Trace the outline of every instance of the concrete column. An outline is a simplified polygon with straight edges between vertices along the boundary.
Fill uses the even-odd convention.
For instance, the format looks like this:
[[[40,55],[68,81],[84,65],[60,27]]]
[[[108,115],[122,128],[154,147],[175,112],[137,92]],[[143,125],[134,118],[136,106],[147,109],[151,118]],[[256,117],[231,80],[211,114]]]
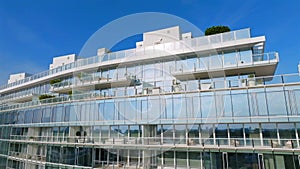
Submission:
[[[153,139],[156,137],[157,125],[144,125],[142,131],[143,129],[142,133],[143,143],[144,145],[151,144],[155,143],[156,139]],[[151,150],[143,150],[143,168],[147,169],[151,167],[151,162],[155,159],[152,157],[152,153]]]

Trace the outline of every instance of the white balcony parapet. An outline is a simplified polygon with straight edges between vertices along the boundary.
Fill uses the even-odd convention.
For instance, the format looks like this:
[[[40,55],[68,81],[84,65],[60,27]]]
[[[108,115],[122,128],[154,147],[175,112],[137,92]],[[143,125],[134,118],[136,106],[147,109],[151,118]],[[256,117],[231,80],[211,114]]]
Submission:
[[[169,72],[179,80],[186,80],[204,78],[210,78],[211,76],[210,72],[221,71],[223,71],[226,76],[233,75],[245,74],[246,73],[251,72],[255,73],[256,76],[264,76],[273,75],[275,71],[277,65],[279,61],[279,56],[277,52],[269,52],[271,53],[258,54],[250,56],[249,57],[250,61],[246,62],[242,60],[241,61],[238,57],[234,59],[236,59],[236,63],[226,64],[223,58],[214,59],[210,59],[210,62],[208,63],[203,64],[203,67],[196,66],[192,66],[185,68],[176,67],[176,71]],[[220,64],[216,64],[217,61]]]
[[[121,62],[126,58],[134,58],[132,59],[126,59],[127,61],[135,60],[141,56],[168,56],[168,55],[194,52],[200,50],[209,50],[220,47],[220,48],[229,47],[233,45],[239,45],[233,41],[240,41],[241,44],[246,45],[250,43],[264,42],[265,38],[260,38],[251,40],[250,34],[250,28],[229,32],[208,36],[204,36],[191,39],[178,41],[162,44],[140,48],[126,50],[105,54],[101,56],[97,56],[79,60],[75,62],[71,63],[49,70],[39,73],[13,83],[7,84],[0,87],[0,93],[7,91],[7,89],[16,89],[12,87],[19,86],[23,84],[38,80],[45,80],[45,77],[52,78],[61,75],[65,72],[73,72],[82,67],[86,67],[88,65],[93,65],[103,63],[108,62],[110,64],[116,62]],[[141,59],[150,59],[147,57],[145,57]],[[246,39],[250,39],[247,41],[243,41]]]

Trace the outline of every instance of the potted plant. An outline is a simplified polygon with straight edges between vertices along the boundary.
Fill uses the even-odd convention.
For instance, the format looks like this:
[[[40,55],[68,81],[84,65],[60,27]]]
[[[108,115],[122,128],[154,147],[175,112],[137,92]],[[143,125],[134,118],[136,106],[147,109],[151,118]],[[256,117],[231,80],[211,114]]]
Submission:
[[[246,87],[247,86],[246,83],[246,79],[241,79],[241,85],[242,87]]]
[[[55,97],[56,96],[45,94],[43,94],[39,96],[39,100],[41,100]]]
[[[173,86],[172,85],[173,89],[174,92],[179,92],[181,87],[180,84],[180,82],[175,79],[174,78],[172,82]]]
[[[30,141],[34,141],[34,137],[32,136],[30,136],[29,139]]]
[[[264,85],[264,80],[260,78],[261,79],[256,79],[256,85],[261,85],[259,86]]]
[[[252,87],[256,85],[255,76],[254,74],[249,74],[248,77],[248,86]]]
[[[205,31],[205,34],[206,36],[209,35],[217,34],[227,32],[231,31],[229,30],[231,29],[227,26],[213,26],[209,28],[208,27]]]
[[[51,81],[49,82],[51,86],[57,83],[59,83],[63,80],[59,79],[51,79],[53,80],[49,80]]]

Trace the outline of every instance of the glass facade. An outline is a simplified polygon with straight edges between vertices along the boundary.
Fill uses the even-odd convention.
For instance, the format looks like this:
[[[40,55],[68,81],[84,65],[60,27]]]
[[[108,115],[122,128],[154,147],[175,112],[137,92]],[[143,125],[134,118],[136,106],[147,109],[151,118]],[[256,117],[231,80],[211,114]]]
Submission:
[[[153,56],[153,59],[145,61],[137,59],[135,63],[123,63],[119,66],[113,65],[102,66],[96,65],[94,71],[87,70],[60,78],[60,82],[50,85],[48,82],[21,89],[1,93],[0,106],[0,168],[32,169],[89,168],[174,168],[228,169],[233,168],[274,169],[298,169],[300,154],[300,83],[299,74],[274,76],[261,76],[259,71],[252,71],[260,66],[276,66],[278,59],[278,53],[254,53],[253,49],[256,44],[248,44],[246,48],[239,45],[213,51],[199,52],[207,45],[236,42],[251,38],[247,29],[232,32],[151,46],[106,54],[82,60],[35,75],[22,81],[1,87],[0,91],[43,77],[67,70],[97,63],[106,63],[127,57],[146,56]],[[35,100],[27,94],[39,94],[52,93],[54,98],[42,100]],[[170,58],[170,53],[164,53],[165,50],[175,51],[178,56]],[[224,71],[222,75],[211,72]],[[17,101],[21,97],[29,98]],[[191,46],[195,51],[191,52]]]

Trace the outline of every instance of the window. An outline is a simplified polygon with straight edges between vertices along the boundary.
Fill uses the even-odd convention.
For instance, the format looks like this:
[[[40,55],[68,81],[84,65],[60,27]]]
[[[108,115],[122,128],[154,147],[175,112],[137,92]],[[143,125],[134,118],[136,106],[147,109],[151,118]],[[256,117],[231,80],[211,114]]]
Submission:
[[[252,51],[249,49],[244,49],[246,50],[242,50],[239,52],[240,58],[239,64],[244,64],[251,63],[252,61]]]
[[[225,51],[223,56],[224,58],[224,67],[228,66],[232,66],[237,64],[236,59],[236,52],[234,51]]]
[[[186,105],[186,98],[182,95],[178,96],[180,97],[174,97],[173,100],[173,107],[174,107],[173,111],[174,115],[174,119],[181,120],[185,119],[187,118]]]
[[[181,152],[177,151],[175,152],[176,154],[176,159],[175,157],[176,162],[176,166],[180,168],[181,167],[187,167],[187,152],[183,152],[185,151]]]
[[[210,62],[209,66],[211,70],[212,69],[221,68],[222,66],[223,61],[222,56],[222,55],[217,53],[213,53],[209,58],[210,58]]]
[[[92,140],[93,138],[94,142],[99,143],[100,141],[100,133],[101,129],[100,126],[93,126],[92,133]]]
[[[227,124],[219,124],[215,126],[216,139],[217,143],[217,144],[222,145],[228,145],[228,131]]]
[[[36,123],[40,123],[41,121],[42,115],[42,111],[41,113],[40,109],[34,109],[33,112],[33,121],[31,122]]]
[[[81,104],[81,106],[80,117],[81,121],[89,121],[93,118],[90,117],[90,109],[91,105],[88,103],[84,104]]]
[[[192,114],[188,117],[193,118],[193,117],[197,118],[201,118],[201,111],[200,102],[200,98],[201,97],[197,96],[192,98],[193,100],[192,104],[193,103],[192,109],[193,108]],[[191,104],[190,102],[189,104]]]
[[[147,116],[149,111],[148,110],[148,100],[146,99],[142,99],[141,101],[141,105],[142,119],[144,120],[148,120],[148,116]]]
[[[64,117],[65,122],[72,121],[77,121],[79,119],[79,115],[80,115],[78,111],[77,105],[68,105],[67,107],[66,105],[65,112],[65,119]]]
[[[136,125],[137,126],[130,126],[130,133],[129,131],[130,135],[128,136],[133,137],[140,137],[141,135],[141,127]]]
[[[188,161],[189,159],[189,164],[190,168],[200,168],[201,164],[201,159],[202,161],[201,154],[200,152],[189,152],[189,156]]]
[[[274,91],[272,92],[267,92],[267,97],[269,112],[270,115],[287,115],[286,108],[285,99],[283,91]]]
[[[173,113],[173,107],[172,98],[166,98],[165,101],[164,111],[165,111],[164,117],[167,119],[172,119],[174,118]]]
[[[103,120],[113,120],[117,119],[115,115],[115,103],[110,101],[106,102],[105,101],[104,108],[104,112],[102,112],[103,118]]]
[[[175,142],[177,144],[186,144],[186,125],[176,125],[174,126]]]
[[[252,146],[261,145],[260,142],[260,129],[259,124],[253,123],[249,124],[244,124],[245,135],[246,139],[246,143],[249,147],[250,146],[253,144],[254,145]]]
[[[256,91],[256,89],[252,89],[250,93],[249,91],[249,97],[251,114],[253,116],[266,116],[268,115],[267,102],[266,102],[267,100],[265,96],[265,92],[263,91]]]
[[[147,64],[149,65],[144,65],[144,67],[143,71],[144,75],[143,76],[145,80],[149,79],[153,79],[154,77],[154,71],[155,73],[154,69],[155,71],[154,64]]]
[[[91,102],[90,107],[90,111],[89,116],[90,114],[89,120],[92,121],[98,121],[99,119],[98,106],[99,105],[95,103],[97,102]]]
[[[245,117],[249,116],[249,112],[248,101],[247,94],[245,93],[235,93],[237,94],[232,94],[232,101],[234,116],[237,117],[242,117],[247,116]]]
[[[296,140],[296,135],[294,123],[280,123],[278,124],[279,136],[281,141],[281,145],[283,145],[287,147],[292,148],[292,146],[293,146],[297,145]]]
[[[43,115],[42,122],[45,123],[50,122],[51,116],[51,108],[49,107],[44,108],[42,109]]]
[[[213,93],[201,93],[201,105],[202,117],[204,120],[207,119],[215,119],[216,117],[216,110],[215,101]]]
[[[53,108],[52,111],[52,122],[62,122],[63,120],[63,106],[57,106]]]
[[[264,145],[268,146],[272,146],[275,147],[279,146],[277,134],[277,127],[275,123],[266,123],[261,125],[262,129],[263,139]]]
[[[173,144],[173,134],[174,128],[173,130],[173,125],[163,125],[163,129],[162,129],[164,133],[163,132],[164,143],[169,144]]]
[[[156,97],[148,99],[148,120],[160,120],[161,116],[160,107],[160,101],[159,97]]]
[[[30,109],[28,110],[26,110],[25,113],[25,123],[31,123],[32,122],[33,114],[32,110]]]
[[[174,152],[172,151],[167,151],[163,153],[164,159],[163,157],[164,162],[164,166],[167,167],[174,167]]]

